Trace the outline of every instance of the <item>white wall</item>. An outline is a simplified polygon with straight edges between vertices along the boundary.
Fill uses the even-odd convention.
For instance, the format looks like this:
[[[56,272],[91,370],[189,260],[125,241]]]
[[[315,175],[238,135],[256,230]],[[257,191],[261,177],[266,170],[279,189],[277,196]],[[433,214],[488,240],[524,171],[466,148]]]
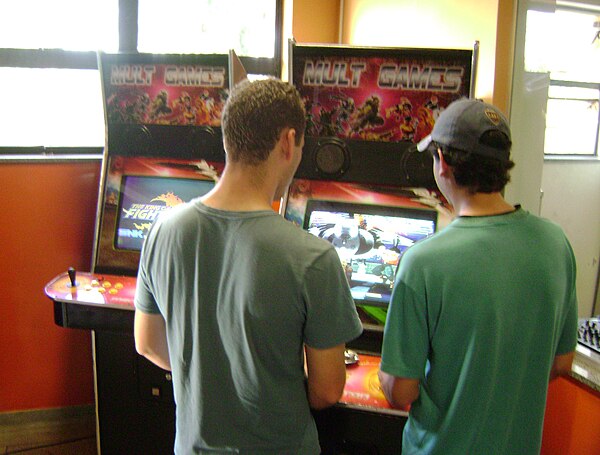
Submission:
[[[492,98],[495,66],[495,58],[498,0],[344,0],[343,43],[365,46],[385,46],[453,49],[473,49],[475,41],[480,41],[480,49],[475,96],[489,102]]]
[[[594,306],[599,267],[600,243],[600,161],[571,161],[543,160],[546,103],[549,78],[547,74],[524,72],[525,21],[528,2],[518,2],[510,119],[513,136],[512,160],[517,164],[511,174],[511,183],[507,186],[505,196],[512,203],[522,203],[526,209],[553,221],[563,228],[573,247],[578,269],[577,286],[580,317],[589,317],[600,312],[600,308]],[[567,134],[578,134],[575,130]]]
[[[600,251],[600,161],[593,162],[557,161],[545,161],[543,168],[543,175],[542,184],[543,194],[541,215],[558,223],[565,231],[573,247],[577,262],[578,272],[577,289],[579,301],[579,317],[590,317],[592,314]],[[595,315],[600,313],[600,308],[596,307]]]

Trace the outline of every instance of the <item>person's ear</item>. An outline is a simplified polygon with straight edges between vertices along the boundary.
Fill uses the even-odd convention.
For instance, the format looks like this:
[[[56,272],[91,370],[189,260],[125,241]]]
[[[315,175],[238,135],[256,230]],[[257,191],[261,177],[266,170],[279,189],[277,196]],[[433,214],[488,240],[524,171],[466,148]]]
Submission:
[[[437,159],[439,162],[439,173],[441,176],[448,177],[451,173],[451,168],[446,161],[441,149],[439,147],[436,152],[437,154]]]
[[[296,142],[296,131],[292,128],[282,130],[281,139],[284,155],[286,159],[292,159]]]

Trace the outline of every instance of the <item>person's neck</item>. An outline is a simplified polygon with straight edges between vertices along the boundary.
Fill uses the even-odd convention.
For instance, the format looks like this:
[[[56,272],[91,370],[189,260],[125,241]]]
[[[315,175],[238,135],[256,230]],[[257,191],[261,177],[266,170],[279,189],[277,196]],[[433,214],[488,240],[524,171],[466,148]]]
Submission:
[[[457,216],[490,216],[513,212],[515,208],[505,200],[501,193],[497,192],[493,193],[479,193],[471,194],[467,192],[462,192],[453,203],[455,212]]]
[[[253,211],[272,210],[272,204],[275,193],[275,188],[271,182],[265,169],[260,166],[252,166],[235,164],[226,166],[220,179],[214,189],[200,199],[206,205],[216,209],[230,211]]]

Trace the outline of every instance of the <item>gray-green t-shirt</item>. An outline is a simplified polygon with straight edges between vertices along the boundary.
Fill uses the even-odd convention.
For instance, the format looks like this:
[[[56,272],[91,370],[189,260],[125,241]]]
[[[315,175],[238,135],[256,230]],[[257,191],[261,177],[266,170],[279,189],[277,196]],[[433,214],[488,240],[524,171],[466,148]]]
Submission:
[[[176,453],[319,453],[319,447],[316,429],[308,404],[303,364],[303,343],[315,348],[329,348],[349,341],[359,335],[362,329],[338,255],[332,245],[305,232],[272,211],[234,212],[215,210],[196,200],[173,209],[155,222],[144,244],[139,270],[135,302],[137,309],[165,317],[176,405]]]
[[[386,322],[381,369],[394,376],[420,379],[420,395],[413,404],[403,435],[403,454],[539,454],[549,374],[555,356],[573,351],[576,345],[577,306],[575,286],[575,260],[570,246],[562,230],[556,225],[519,209],[512,213],[498,216],[458,218],[438,234],[413,246],[402,257]]]

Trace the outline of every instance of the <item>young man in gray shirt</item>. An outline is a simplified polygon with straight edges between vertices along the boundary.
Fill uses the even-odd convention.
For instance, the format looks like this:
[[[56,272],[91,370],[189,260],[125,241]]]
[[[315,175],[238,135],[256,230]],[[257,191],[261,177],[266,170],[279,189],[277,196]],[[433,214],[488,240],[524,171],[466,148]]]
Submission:
[[[318,434],[309,407],[320,409],[337,403],[345,384],[344,345],[363,331],[337,253],[331,244],[302,230],[272,211],[272,202],[284,194],[301,160],[306,116],[299,94],[293,86],[274,79],[241,83],[232,91],[221,116],[227,162],[221,179],[209,194],[173,209],[155,222],[142,250],[136,295],[135,339],[137,351],[162,368],[172,371],[176,408],[176,453],[319,454]]]

